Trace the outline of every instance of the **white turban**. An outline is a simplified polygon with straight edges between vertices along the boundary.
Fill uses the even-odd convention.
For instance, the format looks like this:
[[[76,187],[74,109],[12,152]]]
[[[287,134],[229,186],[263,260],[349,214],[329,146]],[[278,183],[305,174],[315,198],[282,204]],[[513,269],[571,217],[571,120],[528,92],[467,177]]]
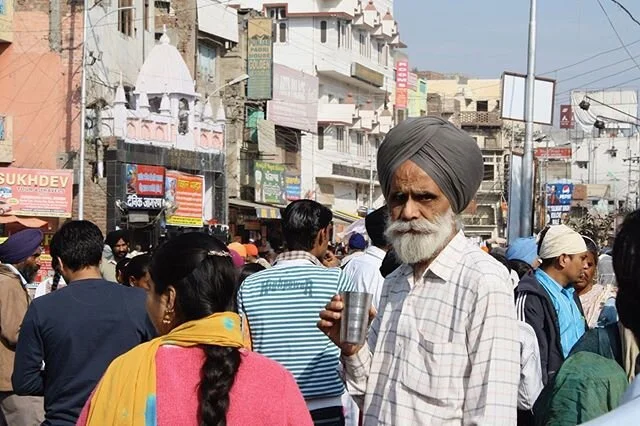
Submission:
[[[587,252],[587,247],[582,236],[578,233],[565,225],[554,225],[549,228],[540,245],[539,252],[540,259],[551,259],[556,258],[562,255],[572,255]]]

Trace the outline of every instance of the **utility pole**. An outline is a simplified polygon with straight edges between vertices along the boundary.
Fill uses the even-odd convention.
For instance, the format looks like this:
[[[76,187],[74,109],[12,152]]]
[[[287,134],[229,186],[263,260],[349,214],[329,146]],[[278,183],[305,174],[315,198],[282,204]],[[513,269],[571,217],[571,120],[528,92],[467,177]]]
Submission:
[[[533,137],[534,103],[535,75],[536,37],[536,20],[537,0],[530,0],[530,13],[529,30],[528,53],[528,66],[526,84],[525,113],[525,135],[524,152],[522,172],[522,184],[521,217],[520,236],[525,237],[532,234],[533,174]]]
[[[87,46],[89,19],[89,9],[88,0],[83,0],[83,33],[82,56],[81,90],[80,137],[79,167],[78,198],[78,220],[84,220],[84,197],[85,163],[86,113],[87,93],[86,74],[87,60],[86,62],[87,50]]]
[[[368,208],[370,211],[373,207],[374,184],[374,172],[373,168],[374,160],[374,154],[373,150],[371,150],[370,157],[370,166],[369,187],[369,199]]]

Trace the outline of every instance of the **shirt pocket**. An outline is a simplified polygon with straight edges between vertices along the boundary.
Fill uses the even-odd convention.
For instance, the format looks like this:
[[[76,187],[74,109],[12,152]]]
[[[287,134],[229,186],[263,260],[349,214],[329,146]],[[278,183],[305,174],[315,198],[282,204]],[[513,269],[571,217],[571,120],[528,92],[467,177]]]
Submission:
[[[401,358],[402,365],[400,369],[400,381],[409,391],[416,394],[425,399],[427,403],[439,406],[446,406],[451,404],[456,392],[451,388],[453,369],[454,355],[457,344],[450,342],[435,343],[420,337],[419,341],[412,341],[403,348]]]

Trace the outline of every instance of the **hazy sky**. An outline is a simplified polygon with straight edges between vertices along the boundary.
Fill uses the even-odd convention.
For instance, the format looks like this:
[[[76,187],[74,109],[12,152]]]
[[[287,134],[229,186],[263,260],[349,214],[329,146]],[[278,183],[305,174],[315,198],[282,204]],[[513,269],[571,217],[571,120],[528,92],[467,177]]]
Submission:
[[[504,70],[526,73],[529,0],[395,0],[395,17],[398,22],[402,40],[408,45],[411,67],[442,72],[459,72],[478,78],[498,78]],[[640,25],[635,23],[611,0],[600,0],[625,44],[637,42],[627,47],[633,56],[637,56],[638,66],[629,58],[596,0],[538,0],[537,53],[536,73],[540,75],[577,62],[604,51],[617,49],[579,65],[548,74],[557,80],[556,92],[561,103],[569,98],[561,93],[574,88],[607,88],[638,78],[622,87],[640,87]],[[637,18],[640,22],[640,0],[619,0]]]

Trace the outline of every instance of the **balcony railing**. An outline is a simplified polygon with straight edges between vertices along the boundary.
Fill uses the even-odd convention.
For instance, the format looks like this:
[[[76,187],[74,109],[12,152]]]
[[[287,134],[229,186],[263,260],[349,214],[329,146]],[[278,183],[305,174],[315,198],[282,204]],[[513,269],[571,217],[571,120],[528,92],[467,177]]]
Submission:
[[[318,122],[322,123],[339,124],[352,125],[356,111],[356,104],[326,104],[320,103],[318,106]]]
[[[469,111],[465,112],[460,112],[460,122],[462,126],[473,126],[498,127],[502,126],[502,122],[499,112],[486,112]]]

